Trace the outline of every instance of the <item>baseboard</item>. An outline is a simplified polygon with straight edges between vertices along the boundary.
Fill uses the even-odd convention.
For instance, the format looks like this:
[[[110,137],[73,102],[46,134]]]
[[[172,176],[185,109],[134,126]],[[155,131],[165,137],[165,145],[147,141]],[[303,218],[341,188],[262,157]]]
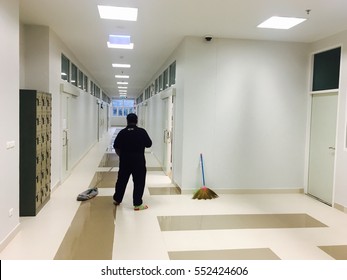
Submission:
[[[0,246],[0,252],[5,249],[6,246],[13,240],[15,236],[19,233],[21,225],[19,224],[3,239],[5,240],[1,241]]]
[[[299,188],[297,189],[212,189],[218,194],[293,194],[304,193],[304,189],[303,188]],[[198,189],[181,189],[182,194],[189,194],[193,193]]]
[[[347,213],[347,207],[344,206],[337,203],[334,203],[334,208],[341,211],[345,213]]]
[[[51,193],[52,193],[57,189],[59,189],[57,188],[61,185],[61,181],[59,180],[58,182],[51,187]]]

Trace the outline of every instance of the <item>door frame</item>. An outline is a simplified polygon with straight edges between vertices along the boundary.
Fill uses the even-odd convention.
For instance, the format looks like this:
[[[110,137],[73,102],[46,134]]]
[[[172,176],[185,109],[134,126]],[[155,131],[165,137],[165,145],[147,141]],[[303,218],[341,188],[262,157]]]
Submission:
[[[70,110],[71,102],[70,104],[71,95],[67,93],[63,92],[61,92],[61,106],[60,119],[61,123],[60,128],[60,135],[61,143],[60,141],[61,155],[61,162],[60,166],[61,166],[60,178],[61,182],[65,181],[65,180],[69,175],[71,171],[70,161],[69,144],[69,134],[70,122],[69,118],[70,114]],[[65,117],[64,110],[66,113],[66,119],[63,117]]]
[[[163,102],[165,117],[164,123],[165,125],[163,133],[164,135],[164,157],[163,168],[166,175],[173,179],[173,152],[174,136],[175,104],[175,100],[176,90],[173,86],[161,92],[161,99]]]
[[[337,152],[338,128],[338,124],[339,106],[340,96],[339,89],[335,89],[331,90],[326,90],[322,91],[310,92],[308,100],[307,108],[307,118],[306,141],[305,165],[304,182],[304,193],[311,196],[320,201],[328,205],[333,206],[335,199],[335,190],[336,174]],[[320,199],[314,196],[309,194],[309,170],[310,152],[311,132],[312,110],[312,103],[314,95],[337,95],[337,112],[336,117],[335,140],[335,148],[334,167],[332,187],[332,198],[331,205]]]

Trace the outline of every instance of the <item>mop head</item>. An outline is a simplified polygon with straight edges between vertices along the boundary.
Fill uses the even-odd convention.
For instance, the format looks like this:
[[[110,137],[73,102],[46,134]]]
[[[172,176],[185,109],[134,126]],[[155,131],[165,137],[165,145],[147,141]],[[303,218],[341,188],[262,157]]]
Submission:
[[[218,196],[214,191],[210,189],[205,186],[204,186],[195,192],[193,199],[199,199],[197,200],[205,199],[203,200],[209,199],[213,199],[218,197]]]
[[[94,197],[98,194],[98,188],[94,187],[94,188],[89,189],[81,193],[77,196],[77,201],[85,201],[90,199]]]

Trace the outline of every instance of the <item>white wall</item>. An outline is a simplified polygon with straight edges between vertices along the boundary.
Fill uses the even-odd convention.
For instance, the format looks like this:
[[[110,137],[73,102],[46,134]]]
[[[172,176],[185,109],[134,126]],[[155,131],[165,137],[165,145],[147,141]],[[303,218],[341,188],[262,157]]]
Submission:
[[[70,101],[69,122],[69,145],[70,167],[73,168],[97,141],[98,137],[98,123],[100,126],[100,131],[99,135],[101,136],[108,130],[107,121],[106,106],[100,110],[100,116],[98,116],[98,99],[85,91],[76,88],[79,93],[79,97],[71,96]],[[53,97],[53,127],[52,158],[58,159],[52,167],[52,173],[54,173],[51,186],[55,186],[60,180],[62,148],[62,134],[61,101],[60,86],[62,82],[61,75],[61,55],[62,53],[69,58],[71,62],[75,64],[79,69],[91,79],[93,78],[71,51],[65,45],[53,30],[49,30],[49,64],[50,68],[49,81],[49,90]]]
[[[9,1],[1,1],[0,4],[0,60],[2,64],[0,71],[1,82],[0,123],[1,130],[0,137],[0,176],[1,180],[0,189],[0,249],[3,247],[6,240],[15,230],[19,223],[19,128],[19,29],[19,14],[18,10],[19,4],[19,0],[13,0]],[[5,144],[9,141],[15,141],[15,148],[7,150]],[[13,215],[9,218],[9,210],[13,208]]]
[[[21,88],[27,88],[43,90],[52,94],[52,173],[52,178],[51,186],[57,186],[61,182],[62,152],[62,137],[61,98],[60,86],[63,81],[61,78],[61,54],[64,53],[75,65],[92,79],[94,79],[55,33],[47,27],[41,26],[31,26],[23,25],[23,31],[25,40],[22,44],[26,49],[20,52],[26,56],[21,61],[21,68],[24,69],[25,77],[24,84],[21,84]],[[84,91],[76,88],[79,92],[79,96],[70,98],[70,125],[69,129],[70,159],[70,167],[74,166],[96,142],[98,138],[97,130],[98,120],[98,108],[100,105],[95,97]],[[104,110],[100,110],[100,135],[102,135],[108,130],[107,121],[106,106]]]
[[[338,103],[338,107],[336,149],[335,154],[336,158],[334,195],[333,197],[334,203],[342,206],[347,209],[347,160],[346,136],[347,130],[347,97],[346,99],[347,91],[347,51],[345,47],[347,43],[347,30],[336,35],[314,43],[311,50],[314,53],[334,48],[338,46],[342,46],[340,73],[340,85]]]
[[[33,89],[45,92],[49,92],[49,77],[50,73],[49,64],[49,27],[45,26],[37,26],[25,25],[21,27],[23,28],[24,40],[24,63],[25,67],[24,76],[24,84],[26,89]]]
[[[198,37],[187,37],[170,58],[161,70],[166,68],[172,60],[176,60],[176,90],[175,105],[173,181],[185,190],[198,188],[201,184],[201,173],[199,165],[199,154],[204,153],[206,183],[213,188],[228,189],[301,189],[305,186],[304,178],[306,126],[306,118],[308,95],[308,71],[309,57],[308,44],[226,39],[214,39],[210,44]],[[147,127],[159,126],[156,118],[159,114],[153,114],[148,121]],[[155,96],[145,102],[152,106]],[[154,142],[153,151],[159,143]]]
[[[288,189],[303,188],[307,100],[308,58],[307,45],[303,44],[237,40],[215,39],[209,44],[204,42],[199,38],[188,38],[186,42],[186,51],[184,93],[184,150],[182,170],[183,175],[182,188],[193,188],[201,185],[201,176],[199,168],[199,152],[204,154],[206,173],[206,183],[215,188],[259,188]]]

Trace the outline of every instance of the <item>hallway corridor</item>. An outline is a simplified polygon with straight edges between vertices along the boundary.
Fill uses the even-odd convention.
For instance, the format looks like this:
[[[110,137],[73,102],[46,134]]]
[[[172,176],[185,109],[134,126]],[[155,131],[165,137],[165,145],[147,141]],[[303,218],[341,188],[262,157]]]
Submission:
[[[322,260],[347,259],[347,214],[317,201],[303,194],[219,194],[219,198],[211,200],[193,200],[191,194],[181,194],[164,173],[151,151],[146,152],[147,168],[148,169],[144,201],[150,208],[144,211],[134,211],[132,204],[132,181],[130,180],[123,203],[117,207],[113,206],[112,199],[118,167],[118,159],[112,150],[112,142],[119,129],[113,128],[88,153],[73,170],[71,176],[52,192],[51,199],[36,217],[22,217],[19,233],[0,254],[0,259],[29,260],[77,259],[84,260],[189,260],[197,259],[272,260]],[[88,188],[98,186],[99,195],[85,202],[76,201],[77,195]]]

